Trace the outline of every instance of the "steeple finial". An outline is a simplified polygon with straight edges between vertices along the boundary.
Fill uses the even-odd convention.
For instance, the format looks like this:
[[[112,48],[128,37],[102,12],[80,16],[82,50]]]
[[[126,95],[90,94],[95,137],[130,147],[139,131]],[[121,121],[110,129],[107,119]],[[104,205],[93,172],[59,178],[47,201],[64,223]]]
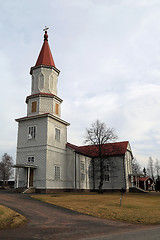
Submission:
[[[40,52],[36,63],[35,66],[40,66],[42,65],[47,66],[51,66],[55,67],[55,64],[53,59],[52,54],[50,50],[50,48],[48,43],[48,39],[47,30],[49,29],[46,25],[43,31],[45,31],[44,37],[44,41]]]
[[[45,28],[42,30],[45,31],[44,38],[44,42],[45,40],[48,41],[48,37],[47,30],[49,29],[46,25]]]

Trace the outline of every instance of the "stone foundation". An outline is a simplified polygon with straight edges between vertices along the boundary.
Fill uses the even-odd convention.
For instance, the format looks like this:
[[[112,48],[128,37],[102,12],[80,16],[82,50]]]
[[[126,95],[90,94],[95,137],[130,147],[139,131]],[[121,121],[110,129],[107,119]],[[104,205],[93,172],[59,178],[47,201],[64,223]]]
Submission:
[[[98,192],[98,189],[95,190],[91,189],[35,189],[35,193],[41,193],[39,194],[43,193],[41,194],[46,193],[56,193],[71,192],[78,192],[76,193],[80,192],[78,193],[83,192],[87,192],[85,193],[89,192],[87,193],[92,192]],[[116,192],[120,192],[120,189],[103,189],[103,190],[104,193],[109,192],[107,193]],[[128,192],[127,190],[126,192]]]

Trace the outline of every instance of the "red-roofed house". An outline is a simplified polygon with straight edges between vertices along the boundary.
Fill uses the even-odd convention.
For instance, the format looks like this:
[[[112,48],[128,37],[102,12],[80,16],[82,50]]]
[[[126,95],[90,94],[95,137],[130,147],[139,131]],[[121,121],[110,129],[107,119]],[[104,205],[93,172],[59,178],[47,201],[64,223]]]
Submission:
[[[152,178],[148,177],[134,177],[134,184],[135,186],[144,190],[153,190],[154,186],[154,184],[153,186],[154,182]]]
[[[95,146],[78,146],[68,143],[67,142],[67,127],[69,123],[61,119],[61,105],[63,100],[57,96],[57,84],[60,71],[55,67],[55,63],[52,56],[48,42],[47,28],[45,28],[44,41],[42,47],[35,65],[31,68],[30,72],[32,80],[31,94],[26,98],[27,110],[27,116],[16,119],[18,123],[17,155],[15,164],[16,172],[16,188],[33,188],[37,191],[41,191],[48,192],[58,190],[94,190],[98,188],[97,164],[98,162],[98,153]],[[104,184],[103,189],[110,190],[121,189],[122,187],[129,190],[129,175],[132,174],[132,152],[129,142],[112,143],[105,144],[103,147],[103,154],[105,157],[105,167]]]

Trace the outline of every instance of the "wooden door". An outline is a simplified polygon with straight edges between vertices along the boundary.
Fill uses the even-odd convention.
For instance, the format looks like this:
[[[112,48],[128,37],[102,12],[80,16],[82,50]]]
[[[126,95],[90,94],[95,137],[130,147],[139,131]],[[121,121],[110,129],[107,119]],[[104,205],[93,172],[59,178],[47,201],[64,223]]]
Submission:
[[[33,168],[30,168],[30,174],[29,183],[29,187],[33,187],[33,175],[34,171]]]

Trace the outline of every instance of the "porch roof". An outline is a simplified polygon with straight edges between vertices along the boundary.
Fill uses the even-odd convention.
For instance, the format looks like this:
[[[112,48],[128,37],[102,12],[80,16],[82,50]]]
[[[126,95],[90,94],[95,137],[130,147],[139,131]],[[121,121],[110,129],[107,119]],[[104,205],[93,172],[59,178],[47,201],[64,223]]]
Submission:
[[[30,164],[16,164],[12,166],[15,168],[31,168],[35,169],[38,167],[36,165]]]

